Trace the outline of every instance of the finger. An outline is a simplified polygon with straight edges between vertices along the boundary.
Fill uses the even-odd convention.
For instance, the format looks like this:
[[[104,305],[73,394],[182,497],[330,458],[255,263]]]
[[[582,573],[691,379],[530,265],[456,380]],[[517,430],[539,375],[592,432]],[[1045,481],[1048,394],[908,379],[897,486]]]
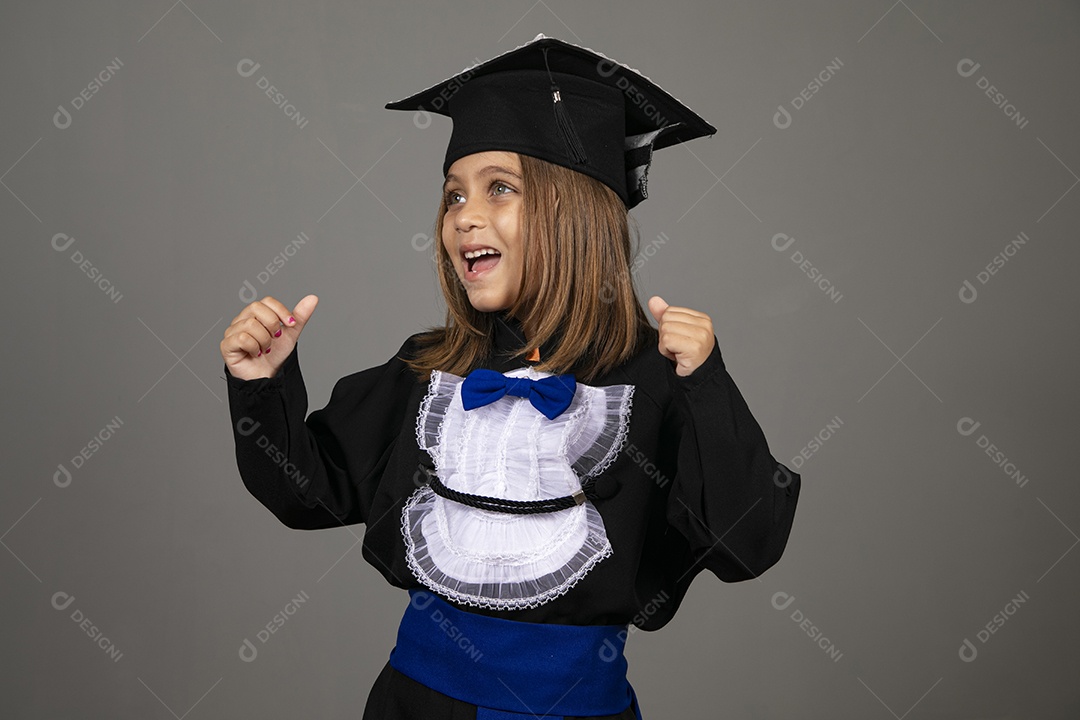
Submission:
[[[252,355],[258,355],[260,348],[264,354],[269,348],[272,342],[272,333],[268,330],[263,321],[253,316],[247,318],[237,326],[234,334],[239,337],[247,336],[253,339],[259,346]]]
[[[256,301],[244,307],[244,308],[231,322],[231,323],[224,333],[226,337],[233,334],[240,332],[249,327],[249,323],[253,320],[265,326],[269,318],[273,316],[273,312],[259,301]],[[275,332],[279,325],[276,320],[270,322],[270,326]]]
[[[238,350],[245,352],[250,358],[255,358],[261,356],[262,347],[259,341],[249,333],[241,331],[231,335],[224,343],[228,343],[230,352]]]
[[[267,332],[268,336],[273,336],[277,337],[282,329],[281,324],[281,318],[279,312],[268,303],[261,301],[252,304],[251,308],[254,320],[258,322]],[[285,307],[275,300],[271,302],[278,306]],[[284,319],[288,320],[288,313]],[[244,329],[249,329],[245,324]]]
[[[319,301],[318,295],[310,294],[300,300],[292,311],[292,315],[295,317],[296,323],[295,327],[302,329],[310,319]]]
[[[265,354],[265,350],[268,346],[269,342],[260,340],[249,333],[243,331],[239,336],[243,342],[243,347],[251,357],[256,358]]]
[[[694,326],[688,326],[681,323],[674,327],[670,324],[665,323],[664,331],[661,336],[661,342],[664,347],[672,352],[686,356],[698,356],[710,352],[715,342],[715,337],[710,330]]]
[[[272,296],[266,295],[258,302],[273,314],[274,318],[269,327],[275,327],[274,332],[276,332],[276,328],[283,326],[288,327],[292,327],[296,324],[288,322],[293,313],[287,306]],[[260,315],[260,320],[267,316]]]
[[[656,320],[659,323],[665,311],[665,309],[669,307],[662,297],[657,295],[650,297],[647,304],[650,312]]]
[[[666,316],[663,325],[663,330],[701,338],[706,338],[714,332],[710,321],[692,317],[685,316],[681,318],[677,316]]]
[[[711,319],[708,314],[683,306],[678,306],[668,305],[664,312],[666,319],[672,319],[672,315],[687,317],[694,317],[702,319]]]
[[[703,334],[694,332],[690,333],[672,332],[665,332],[662,339],[662,343],[666,349],[676,354],[691,355],[695,355],[701,353],[707,345],[707,341]]]

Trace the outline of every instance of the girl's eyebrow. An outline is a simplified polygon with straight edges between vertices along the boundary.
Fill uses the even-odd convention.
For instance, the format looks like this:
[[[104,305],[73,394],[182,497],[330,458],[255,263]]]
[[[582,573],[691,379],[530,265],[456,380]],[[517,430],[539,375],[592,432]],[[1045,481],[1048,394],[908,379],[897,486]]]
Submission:
[[[516,172],[503,166],[495,165],[489,165],[478,171],[476,175],[483,177],[488,175],[501,173],[509,175],[520,181],[522,177]],[[448,174],[443,185],[444,190],[452,181],[459,181],[458,177],[452,174]]]

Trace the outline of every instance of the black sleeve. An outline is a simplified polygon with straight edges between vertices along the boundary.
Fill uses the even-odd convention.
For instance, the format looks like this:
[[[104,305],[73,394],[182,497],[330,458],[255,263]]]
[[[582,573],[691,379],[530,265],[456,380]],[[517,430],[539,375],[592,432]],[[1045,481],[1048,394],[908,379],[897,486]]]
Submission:
[[[383,364],[338,379],[327,405],[307,416],[307,395],[298,360],[297,344],[274,377],[245,380],[232,376],[224,365],[238,470],[247,490],[285,525],[295,529],[318,529],[365,522],[372,499],[401,428],[416,376],[400,357],[410,351],[412,337],[405,342],[397,355]]]
[[[765,436],[725,367],[717,342],[710,355],[690,376],[677,376],[672,362],[671,378],[673,397],[670,419],[678,426],[677,468],[667,506],[667,521],[687,539],[696,562],[725,582],[737,582],[757,577],[780,560],[790,534],[802,478],[772,457]]]

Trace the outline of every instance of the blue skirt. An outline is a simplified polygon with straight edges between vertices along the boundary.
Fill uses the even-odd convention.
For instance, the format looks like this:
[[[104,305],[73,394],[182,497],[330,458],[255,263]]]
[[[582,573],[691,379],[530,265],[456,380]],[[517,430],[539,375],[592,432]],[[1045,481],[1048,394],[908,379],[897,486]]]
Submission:
[[[540,717],[552,720],[642,720],[635,695],[626,677],[627,664],[623,652],[628,626],[585,626],[519,622],[463,611],[428,592],[413,590],[398,631],[397,643],[371,691],[362,720],[523,720]]]

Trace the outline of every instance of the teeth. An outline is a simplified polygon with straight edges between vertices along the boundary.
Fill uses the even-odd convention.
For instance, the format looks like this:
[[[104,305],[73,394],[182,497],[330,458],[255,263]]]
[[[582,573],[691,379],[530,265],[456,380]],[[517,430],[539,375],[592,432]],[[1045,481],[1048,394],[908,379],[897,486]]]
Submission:
[[[490,254],[501,255],[498,251],[489,248],[486,248],[475,251],[468,251],[463,254],[466,259],[472,259],[480,257],[484,255]]]

